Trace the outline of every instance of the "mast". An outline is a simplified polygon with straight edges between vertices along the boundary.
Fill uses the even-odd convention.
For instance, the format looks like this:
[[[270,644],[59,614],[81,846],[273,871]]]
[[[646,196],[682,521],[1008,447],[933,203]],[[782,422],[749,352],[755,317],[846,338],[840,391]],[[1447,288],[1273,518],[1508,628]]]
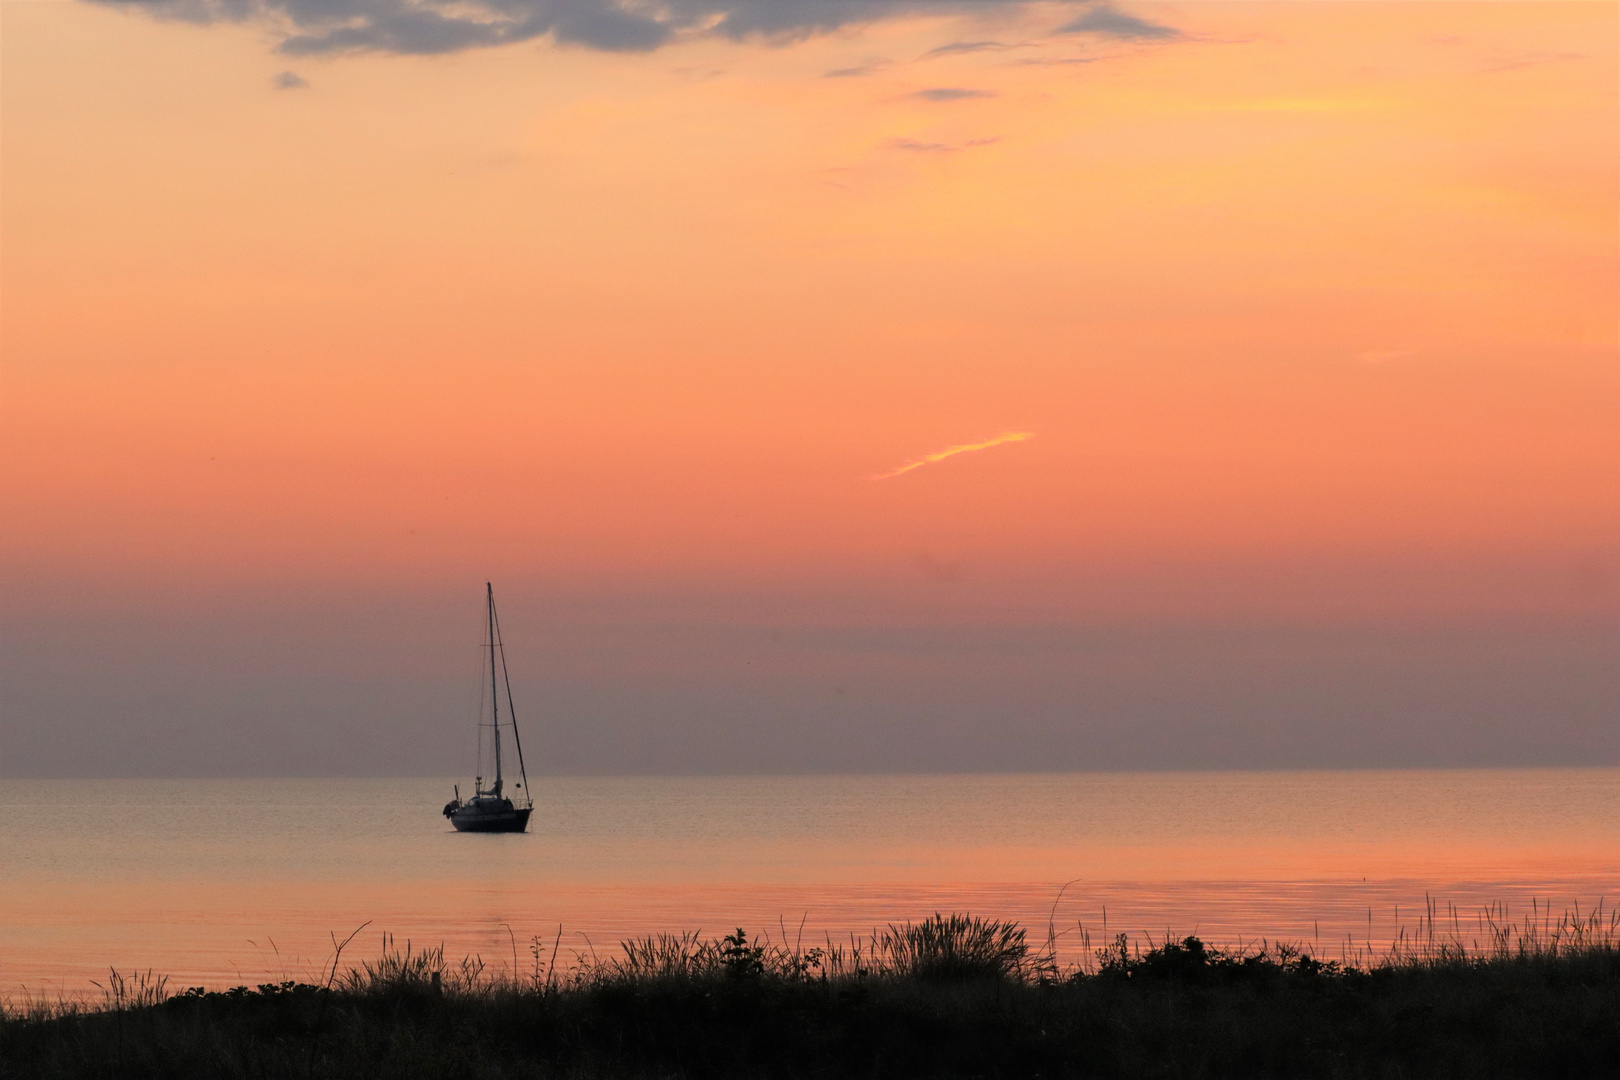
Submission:
[[[509,705],[508,712],[509,722],[513,729],[513,736],[519,759],[521,785],[525,801],[532,805],[532,795],[529,788],[519,732],[515,720],[515,707],[513,703],[509,674],[504,654],[504,641],[500,639],[498,613],[495,617],[495,631],[499,646],[502,673]]]
[[[492,583],[486,582],[488,610],[488,627],[490,646],[491,694],[492,716],[494,735],[495,780],[491,793],[498,797],[502,790],[502,760],[498,711],[498,696],[496,666],[497,642],[495,608],[493,598]]]

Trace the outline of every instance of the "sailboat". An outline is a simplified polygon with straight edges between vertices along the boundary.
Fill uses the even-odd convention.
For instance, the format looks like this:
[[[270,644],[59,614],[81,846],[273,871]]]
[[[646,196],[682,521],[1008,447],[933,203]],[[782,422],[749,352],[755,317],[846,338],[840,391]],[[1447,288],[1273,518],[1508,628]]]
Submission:
[[[487,608],[487,637],[484,645],[489,655],[489,667],[494,779],[486,788],[483,775],[475,777],[473,796],[463,803],[456,784],[454,799],[444,806],[443,814],[459,832],[525,832],[533,808],[515,719],[509,678],[491,584],[486,582]],[[504,725],[510,732],[513,747],[517,754],[519,780],[513,787],[519,793],[517,799],[505,794],[503,772],[503,724],[499,709],[499,690],[497,675],[504,684],[508,707]]]

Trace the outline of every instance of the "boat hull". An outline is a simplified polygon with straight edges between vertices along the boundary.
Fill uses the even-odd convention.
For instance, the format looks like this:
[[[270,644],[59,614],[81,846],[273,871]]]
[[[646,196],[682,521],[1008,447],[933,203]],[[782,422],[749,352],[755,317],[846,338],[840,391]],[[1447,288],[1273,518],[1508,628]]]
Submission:
[[[451,823],[458,832],[519,833],[526,831],[532,808],[525,807],[491,812],[469,812],[470,808],[464,808],[449,815]]]

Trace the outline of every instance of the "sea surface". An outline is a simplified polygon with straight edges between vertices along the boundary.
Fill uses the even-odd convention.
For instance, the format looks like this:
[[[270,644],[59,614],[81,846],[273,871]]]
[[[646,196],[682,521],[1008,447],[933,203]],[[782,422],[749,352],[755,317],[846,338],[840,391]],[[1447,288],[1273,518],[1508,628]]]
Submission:
[[[1482,907],[1513,923],[1612,902],[1620,893],[1620,769],[537,779],[535,817],[527,835],[457,835],[440,814],[452,781],[433,779],[0,781],[0,995],[91,993],[110,967],[168,974],[171,984],[215,987],[317,977],[337,942],[362,925],[344,960],[376,956],[384,935],[525,973],[541,958],[607,956],[625,936],[661,931],[748,932],[810,945],[941,911],[1020,919],[1043,942],[1050,929],[1071,961],[1120,931],[1137,937],[1194,934],[1224,946],[1279,939],[1304,944],[1326,958],[1377,951],[1432,912],[1464,940],[1482,936]]]

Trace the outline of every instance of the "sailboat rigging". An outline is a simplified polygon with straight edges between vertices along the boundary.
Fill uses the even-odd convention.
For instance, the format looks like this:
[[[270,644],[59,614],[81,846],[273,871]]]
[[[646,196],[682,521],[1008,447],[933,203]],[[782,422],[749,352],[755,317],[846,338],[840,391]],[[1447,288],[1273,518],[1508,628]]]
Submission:
[[[494,774],[493,783],[486,788],[482,774],[475,777],[474,796],[463,803],[457,785],[454,797],[444,808],[443,813],[458,832],[522,832],[526,830],[533,806],[516,722],[509,677],[491,583],[486,583],[487,609],[487,635],[484,647],[488,649]],[[520,780],[513,786],[522,792],[516,801],[504,792],[502,733],[502,719],[499,708],[500,685],[503,681],[509,707],[505,719],[517,754]]]

